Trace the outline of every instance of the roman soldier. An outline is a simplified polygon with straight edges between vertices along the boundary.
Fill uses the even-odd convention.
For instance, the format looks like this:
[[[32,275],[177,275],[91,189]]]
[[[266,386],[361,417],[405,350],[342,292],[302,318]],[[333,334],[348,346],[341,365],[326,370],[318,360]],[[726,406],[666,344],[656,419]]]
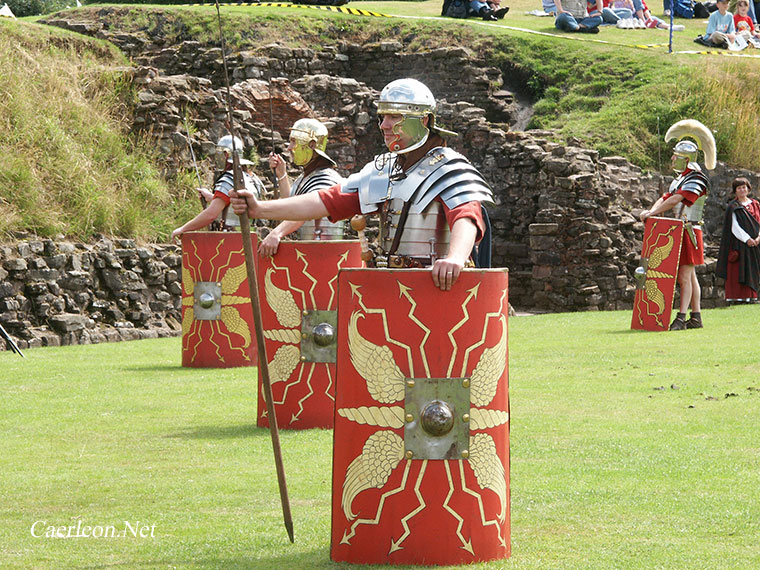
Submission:
[[[233,152],[237,154],[241,164],[251,165],[250,161],[243,159],[243,141],[236,137],[233,142],[232,135],[226,135],[218,141],[214,158],[217,168],[222,172],[215,179],[213,193],[203,189],[198,189],[200,194],[205,198],[208,203],[207,207],[192,219],[173,231],[171,236],[173,241],[178,241],[179,237],[186,232],[203,229],[215,222],[223,229],[233,230],[239,226],[239,218],[229,209],[230,199],[230,193],[234,187],[233,170]],[[243,171],[242,176],[245,187],[250,193],[258,198],[262,196],[264,188],[260,180],[254,175]]]
[[[281,197],[296,196],[328,188],[343,182],[343,178],[334,168],[336,164],[326,152],[328,130],[326,126],[316,119],[305,118],[295,122],[291,128],[287,150],[290,154],[294,164],[301,167],[303,171],[291,185],[287,174],[284,157],[272,152],[269,157],[269,165],[277,177]],[[300,229],[299,238],[306,240],[336,240],[344,238],[345,222],[332,223],[325,218],[315,220],[303,221],[284,221],[271,231],[259,246],[259,253],[270,256],[276,253],[282,238]]]
[[[665,136],[666,141],[677,140],[671,161],[676,177],[665,194],[648,210],[644,210],[639,216],[642,221],[672,209],[677,217],[684,221],[683,236],[678,273],[678,281],[680,289],[680,310],[670,326],[670,330],[682,330],[702,327],[701,312],[701,290],[694,266],[704,264],[704,250],[701,226],[704,207],[709,189],[709,180],[697,162],[699,150],[704,152],[706,168],[712,170],[716,165],[716,145],[712,134],[706,126],[695,120],[682,120],[670,127]],[[686,320],[686,310],[691,307],[690,319]]]
[[[486,225],[480,204],[492,202],[492,192],[480,173],[460,154],[446,147],[443,135],[454,135],[435,124],[436,102],[430,90],[419,81],[407,78],[391,82],[382,90],[378,103],[379,126],[389,152],[378,156],[343,184],[308,194],[270,202],[260,202],[248,191],[233,193],[232,203],[236,214],[248,210],[249,216],[270,219],[307,220],[326,216],[333,222],[359,214],[379,213],[381,229],[380,244],[381,252],[373,262],[378,267],[430,267],[434,284],[443,290],[449,290],[469,260],[474,244],[484,236]]]

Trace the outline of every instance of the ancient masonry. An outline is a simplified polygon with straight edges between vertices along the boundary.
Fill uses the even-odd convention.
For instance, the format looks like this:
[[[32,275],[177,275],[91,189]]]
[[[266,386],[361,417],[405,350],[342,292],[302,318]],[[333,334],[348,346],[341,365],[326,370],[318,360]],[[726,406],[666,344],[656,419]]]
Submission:
[[[635,215],[654,201],[670,178],[643,172],[620,157],[599,157],[597,152],[575,144],[563,145],[553,142],[551,132],[509,130],[525,120],[519,97],[504,84],[521,82],[516,70],[490,67],[485,59],[464,48],[445,48],[412,54],[398,41],[360,45],[343,42],[313,50],[272,45],[228,55],[234,81],[232,96],[238,128],[247,148],[255,149],[251,158],[264,158],[271,149],[270,99],[274,118],[274,144],[281,149],[291,123],[306,115],[325,121],[332,133],[328,150],[346,175],[369,161],[382,147],[372,103],[385,82],[408,75],[424,80],[439,99],[438,122],[460,134],[450,145],[470,158],[495,190],[496,206],[489,211],[493,229],[493,265],[510,268],[510,301],[519,309],[546,311],[630,309],[634,290],[632,274],[638,264],[643,228]],[[95,342],[180,333],[180,254],[174,246],[137,246],[129,240],[102,240],[93,246],[48,240],[28,240],[0,249],[0,323],[25,346]],[[183,118],[192,123],[192,145],[208,173],[214,142],[224,134],[221,51],[192,41],[167,46],[160,37],[115,33],[94,16],[111,8],[77,12],[78,21],[51,19],[47,23],[112,41],[137,64],[127,71],[139,89],[133,129],[155,136],[169,174],[192,167]],[[722,305],[722,281],[714,277],[715,255],[731,178],[742,173],[756,185],[757,174],[730,170],[721,165],[711,174],[713,187],[706,213],[707,264],[699,268],[705,308]],[[257,168],[260,178],[267,179],[267,171]],[[454,78],[450,69],[462,70]]]

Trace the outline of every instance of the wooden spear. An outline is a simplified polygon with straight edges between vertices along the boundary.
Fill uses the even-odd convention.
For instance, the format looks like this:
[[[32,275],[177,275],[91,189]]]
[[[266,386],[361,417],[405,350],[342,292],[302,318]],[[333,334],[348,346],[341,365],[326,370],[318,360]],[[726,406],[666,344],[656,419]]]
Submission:
[[[256,335],[262,384],[267,407],[268,417],[285,526],[290,540],[294,543],[294,533],[283,463],[282,454],[270,380],[261,313],[260,301],[258,291],[256,270],[248,214],[245,212],[239,216],[240,220],[244,254]],[[215,0],[218,20],[226,87],[228,123],[233,143],[233,174],[235,190],[243,189],[242,174],[238,155],[235,148],[235,132],[233,120],[229,79],[225,51],[225,44],[222,29],[219,1]]]

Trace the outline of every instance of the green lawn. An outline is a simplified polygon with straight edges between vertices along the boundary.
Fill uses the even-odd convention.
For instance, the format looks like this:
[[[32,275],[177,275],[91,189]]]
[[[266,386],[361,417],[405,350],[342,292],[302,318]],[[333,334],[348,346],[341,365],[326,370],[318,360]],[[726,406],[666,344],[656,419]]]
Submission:
[[[317,430],[281,433],[295,527],[296,544],[290,544],[283,526],[268,431],[255,428],[255,369],[200,370],[180,368],[180,339],[160,339],[116,344],[27,350],[26,359],[0,352],[0,437],[0,568],[106,568],[303,569],[348,567],[329,562],[331,431]],[[673,568],[747,569],[760,567],[760,439],[759,306],[704,311],[705,329],[678,333],[630,332],[630,312],[562,314],[512,318],[510,323],[512,559],[475,568]],[[47,526],[76,525],[80,519],[83,525],[153,525],[153,537],[57,539],[31,536],[32,525],[38,520],[37,535]]]

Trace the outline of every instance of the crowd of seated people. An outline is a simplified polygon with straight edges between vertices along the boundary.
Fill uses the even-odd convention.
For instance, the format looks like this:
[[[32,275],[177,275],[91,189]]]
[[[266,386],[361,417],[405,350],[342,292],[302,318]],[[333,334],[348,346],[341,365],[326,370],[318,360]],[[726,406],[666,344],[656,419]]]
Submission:
[[[646,28],[671,29],[670,23],[653,15],[644,0],[541,0],[543,13],[538,15],[551,14],[555,19],[555,28],[561,31],[596,34],[602,25],[614,25],[620,28]],[[712,0],[702,3],[691,0],[663,0],[663,14],[669,19],[672,11],[674,17],[709,17],[705,34],[694,40],[709,47],[729,47],[738,36],[745,40],[745,45],[760,45],[760,28],[756,15],[760,10],[760,0]],[[500,0],[456,0],[467,5],[466,16],[479,17],[487,21],[495,21],[504,17],[510,8],[500,6]],[[443,16],[447,15],[447,8],[453,0],[444,0]],[[673,31],[681,31],[686,28],[680,24],[672,24]]]

